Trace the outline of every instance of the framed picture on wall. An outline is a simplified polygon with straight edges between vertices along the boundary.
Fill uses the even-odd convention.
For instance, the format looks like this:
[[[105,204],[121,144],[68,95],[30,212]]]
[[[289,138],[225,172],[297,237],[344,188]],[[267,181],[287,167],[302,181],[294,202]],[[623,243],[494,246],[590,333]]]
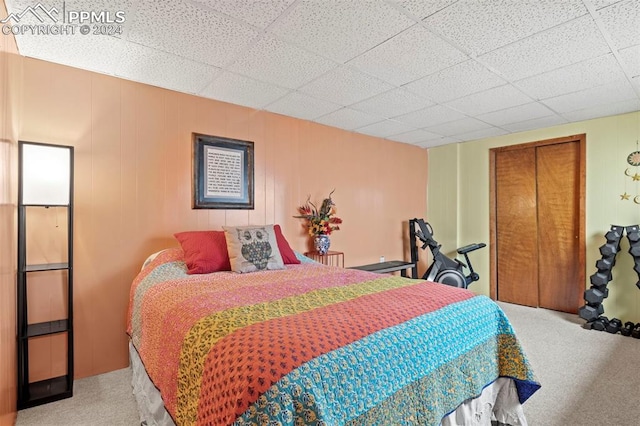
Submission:
[[[193,209],[254,209],[254,142],[193,133]]]

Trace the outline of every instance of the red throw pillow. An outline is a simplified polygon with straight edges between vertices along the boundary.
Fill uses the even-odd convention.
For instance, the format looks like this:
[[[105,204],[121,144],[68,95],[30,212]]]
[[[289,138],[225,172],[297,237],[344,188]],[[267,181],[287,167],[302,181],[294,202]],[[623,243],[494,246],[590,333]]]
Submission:
[[[284,264],[300,264],[301,262],[296,257],[294,252],[291,248],[288,242],[282,233],[280,225],[274,225],[274,230],[278,247],[283,260]]]
[[[231,271],[225,235],[224,231],[189,231],[173,234],[180,243],[184,252],[184,259],[188,270],[188,274],[203,274],[221,271]]]

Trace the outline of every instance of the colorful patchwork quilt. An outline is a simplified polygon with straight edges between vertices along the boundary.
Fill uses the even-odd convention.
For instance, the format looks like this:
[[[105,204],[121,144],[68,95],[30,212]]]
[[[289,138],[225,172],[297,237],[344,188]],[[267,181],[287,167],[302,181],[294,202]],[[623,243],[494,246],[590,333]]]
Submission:
[[[501,309],[490,299],[465,290],[419,280],[309,263],[287,265],[286,269],[242,274],[227,272],[188,276],[180,248],[163,251],[142,270],[131,286],[127,331],[143,362],[149,376],[162,395],[165,406],[177,425],[319,425],[408,424],[435,425],[464,401],[477,396],[498,377],[514,378],[521,404],[540,388],[511,326]]]

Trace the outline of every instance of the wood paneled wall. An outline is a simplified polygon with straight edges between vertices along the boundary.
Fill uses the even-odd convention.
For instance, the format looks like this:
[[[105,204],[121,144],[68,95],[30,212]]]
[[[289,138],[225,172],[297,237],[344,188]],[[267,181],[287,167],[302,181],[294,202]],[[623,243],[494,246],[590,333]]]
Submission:
[[[10,83],[11,77],[16,77],[17,51],[13,35],[0,35],[0,426],[14,425],[16,410],[16,310],[15,274],[16,270],[16,199],[17,189],[15,174],[17,152],[16,137],[16,130],[14,126],[15,98],[15,86]],[[4,2],[0,2],[0,16],[6,16]]]
[[[157,250],[177,245],[172,233],[186,230],[219,229],[224,225],[280,223],[293,248],[303,252],[309,248],[309,239],[298,220],[292,217],[308,195],[318,203],[333,189],[339,215],[344,221],[342,229],[332,235],[332,249],[345,252],[345,266],[375,262],[383,255],[389,260],[407,258],[407,220],[423,216],[426,210],[427,151],[417,147],[366,136],[288,117],[192,96],[33,59],[23,58],[19,99],[16,103],[19,140],[75,145],[75,253],[74,294],[76,377],[84,377],[128,366],[125,326],[130,285],[145,258]],[[191,132],[255,141],[255,210],[192,210],[191,205]],[[43,362],[51,357],[43,350]]]

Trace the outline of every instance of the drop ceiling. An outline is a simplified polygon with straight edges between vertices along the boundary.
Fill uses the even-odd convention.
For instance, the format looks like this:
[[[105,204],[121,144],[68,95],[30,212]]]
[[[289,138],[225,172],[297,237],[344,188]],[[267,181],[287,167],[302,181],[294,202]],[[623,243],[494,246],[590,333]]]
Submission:
[[[77,25],[73,35],[16,34],[16,41],[21,55],[85,69],[182,92],[290,116],[426,148],[640,110],[640,0],[262,0],[139,0],[41,1],[42,7],[23,12],[38,5],[37,0],[4,0],[8,11],[16,15],[7,23],[14,25],[52,23],[43,11],[48,9],[59,24],[64,11],[105,11],[122,13],[121,34],[105,35],[81,34]]]

